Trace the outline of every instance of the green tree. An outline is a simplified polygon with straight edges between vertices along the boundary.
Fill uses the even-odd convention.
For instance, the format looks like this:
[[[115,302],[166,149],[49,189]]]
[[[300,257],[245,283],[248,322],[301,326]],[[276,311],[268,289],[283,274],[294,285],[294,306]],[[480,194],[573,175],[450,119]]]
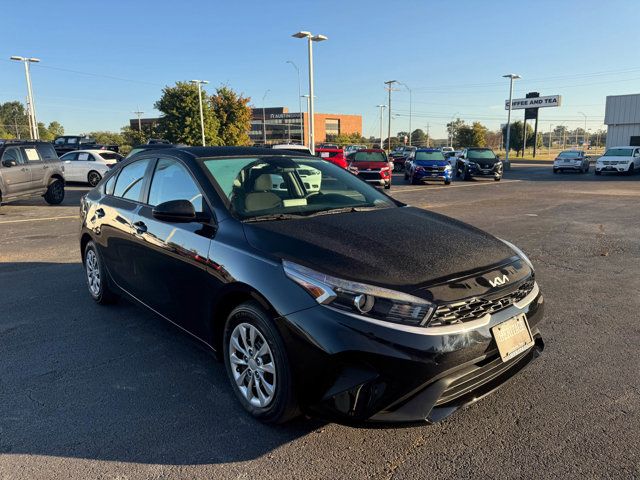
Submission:
[[[460,147],[469,147],[474,146],[474,131],[472,127],[465,124],[461,124],[456,130],[456,135],[455,133],[453,144]]]
[[[486,135],[487,137],[488,128],[483,125],[479,122],[474,122],[471,127],[472,131],[472,146],[477,147],[487,147],[487,142]]]
[[[18,101],[12,101],[10,102],[0,103],[0,129],[2,138],[24,138],[29,136],[29,122],[24,105]]]
[[[177,82],[173,87],[168,86],[163,89],[161,98],[155,104],[155,108],[163,114],[159,123],[159,132],[162,137],[173,143],[183,143],[189,145],[201,145],[201,127],[199,109],[198,89],[196,85],[186,82]],[[207,145],[220,145],[220,140],[218,136],[219,122],[206,92],[202,91],[202,98],[205,139]]]
[[[234,146],[241,145],[250,145],[251,143],[248,133],[251,127],[252,112],[249,106],[250,98],[242,96],[226,86],[222,86],[217,89],[215,94],[211,96],[210,101],[213,111],[218,122],[218,137],[222,145]]]
[[[98,144],[112,144],[121,145],[125,143],[123,137],[120,133],[108,131],[92,131],[94,132],[89,132],[84,135],[95,139]]]
[[[427,134],[421,129],[417,129],[413,131],[411,135],[411,139],[412,145],[417,146],[427,146],[427,142],[428,138]]]
[[[50,122],[47,128],[49,132],[53,137],[53,138],[64,135],[64,128],[60,123],[56,121],[51,121],[53,122]]]
[[[523,147],[523,122],[519,121],[511,123],[510,134],[510,150],[515,150],[517,154],[522,151]],[[533,129],[531,125],[527,124],[527,145],[533,145],[534,138],[534,134]],[[506,142],[507,135],[506,134],[506,125],[503,129],[503,134]]]
[[[451,139],[455,139],[460,128],[465,125],[465,121],[458,118],[448,123],[447,123],[446,127],[447,129],[448,135]]]
[[[328,135],[326,137],[326,141],[329,143],[334,143],[338,145],[363,144],[370,142],[365,138],[358,132],[354,133],[350,134]]]
[[[142,144],[146,143],[147,140],[144,132],[141,132],[136,129],[132,129],[129,125],[121,128],[121,134],[123,141],[123,145],[133,146]]]

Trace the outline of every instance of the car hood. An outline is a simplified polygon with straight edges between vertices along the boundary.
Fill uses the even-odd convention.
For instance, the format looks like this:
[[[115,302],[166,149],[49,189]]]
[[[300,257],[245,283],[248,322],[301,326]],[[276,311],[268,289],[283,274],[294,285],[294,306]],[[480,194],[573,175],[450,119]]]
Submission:
[[[412,207],[400,207],[362,212],[332,214],[300,219],[252,223],[244,223],[245,236],[252,247],[274,256],[292,261],[327,274],[346,279],[368,283],[408,292],[435,281],[499,263],[514,256],[514,252],[498,239],[476,228],[445,216]]]
[[[597,162],[610,161],[630,161],[634,159],[634,157],[632,156],[607,156],[609,157],[602,156],[597,159]]]
[[[468,161],[471,162],[482,165],[492,165],[492,166],[501,161],[502,160],[496,159],[498,158],[490,159],[473,159],[469,158]]]
[[[414,162],[416,166],[445,166],[450,165],[450,162],[447,160],[417,160]]]

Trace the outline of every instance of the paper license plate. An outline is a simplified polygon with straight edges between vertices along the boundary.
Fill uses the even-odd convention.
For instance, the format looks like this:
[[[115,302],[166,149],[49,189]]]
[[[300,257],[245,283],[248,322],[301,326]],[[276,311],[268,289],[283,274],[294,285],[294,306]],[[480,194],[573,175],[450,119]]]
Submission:
[[[523,313],[495,326],[491,330],[496,341],[502,360],[507,361],[515,357],[521,353],[529,349],[534,343],[526,317]]]

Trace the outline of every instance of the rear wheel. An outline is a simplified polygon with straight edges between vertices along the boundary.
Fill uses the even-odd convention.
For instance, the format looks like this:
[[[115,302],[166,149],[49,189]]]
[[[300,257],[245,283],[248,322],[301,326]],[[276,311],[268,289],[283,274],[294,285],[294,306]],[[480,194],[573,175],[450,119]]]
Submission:
[[[449,185],[451,184],[451,180],[445,180],[444,183],[445,185]]]
[[[467,167],[465,165],[463,172],[463,180],[467,181],[471,180],[471,176],[469,172]]]
[[[88,182],[90,186],[94,187],[99,183],[102,178],[102,177],[98,172],[94,171],[90,171],[88,174]]]
[[[90,241],[86,246],[83,258],[88,288],[90,294],[94,300],[99,304],[107,304],[114,303],[117,299],[117,297],[110,288],[108,284],[102,260],[94,242]]]
[[[48,188],[44,196],[46,202],[51,205],[57,205],[61,203],[64,199],[65,193],[64,189],[64,185],[62,181],[57,178]]]
[[[292,375],[283,341],[272,320],[264,310],[255,302],[248,302],[240,305],[231,312],[225,325],[224,344],[224,357],[227,373],[236,397],[248,413],[265,423],[282,423],[296,416],[298,411],[294,396]]]
[[[630,176],[634,174],[634,165],[632,162],[627,172],[625,173]]]

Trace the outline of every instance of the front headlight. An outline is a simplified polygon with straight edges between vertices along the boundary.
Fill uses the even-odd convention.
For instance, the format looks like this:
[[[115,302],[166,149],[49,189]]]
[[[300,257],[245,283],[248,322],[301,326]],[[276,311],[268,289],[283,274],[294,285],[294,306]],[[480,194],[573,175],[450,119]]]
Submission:
[[[284,271],[287,276],[302,287],[320,304],[332,307],[367,318],[394,323],[415,326],[425,326],[435,310],[435,304],[415,296],[377,286],[354,282],[330,276],[285,260],[283,264]]]
[[[446,165],[444,168],[445,171],[449,171],[453,169],[452,168],[451,165]]]
[[[529,267],[533,270],[534,270],[533,264],[532,263],[525,253],[520,249],[511,243],[503,239],[499,239],[512,249],[522,260],[526,262]]]
[[[470,168],[474,168],[478,166],[476,162],[468,162],[469,169]]]

